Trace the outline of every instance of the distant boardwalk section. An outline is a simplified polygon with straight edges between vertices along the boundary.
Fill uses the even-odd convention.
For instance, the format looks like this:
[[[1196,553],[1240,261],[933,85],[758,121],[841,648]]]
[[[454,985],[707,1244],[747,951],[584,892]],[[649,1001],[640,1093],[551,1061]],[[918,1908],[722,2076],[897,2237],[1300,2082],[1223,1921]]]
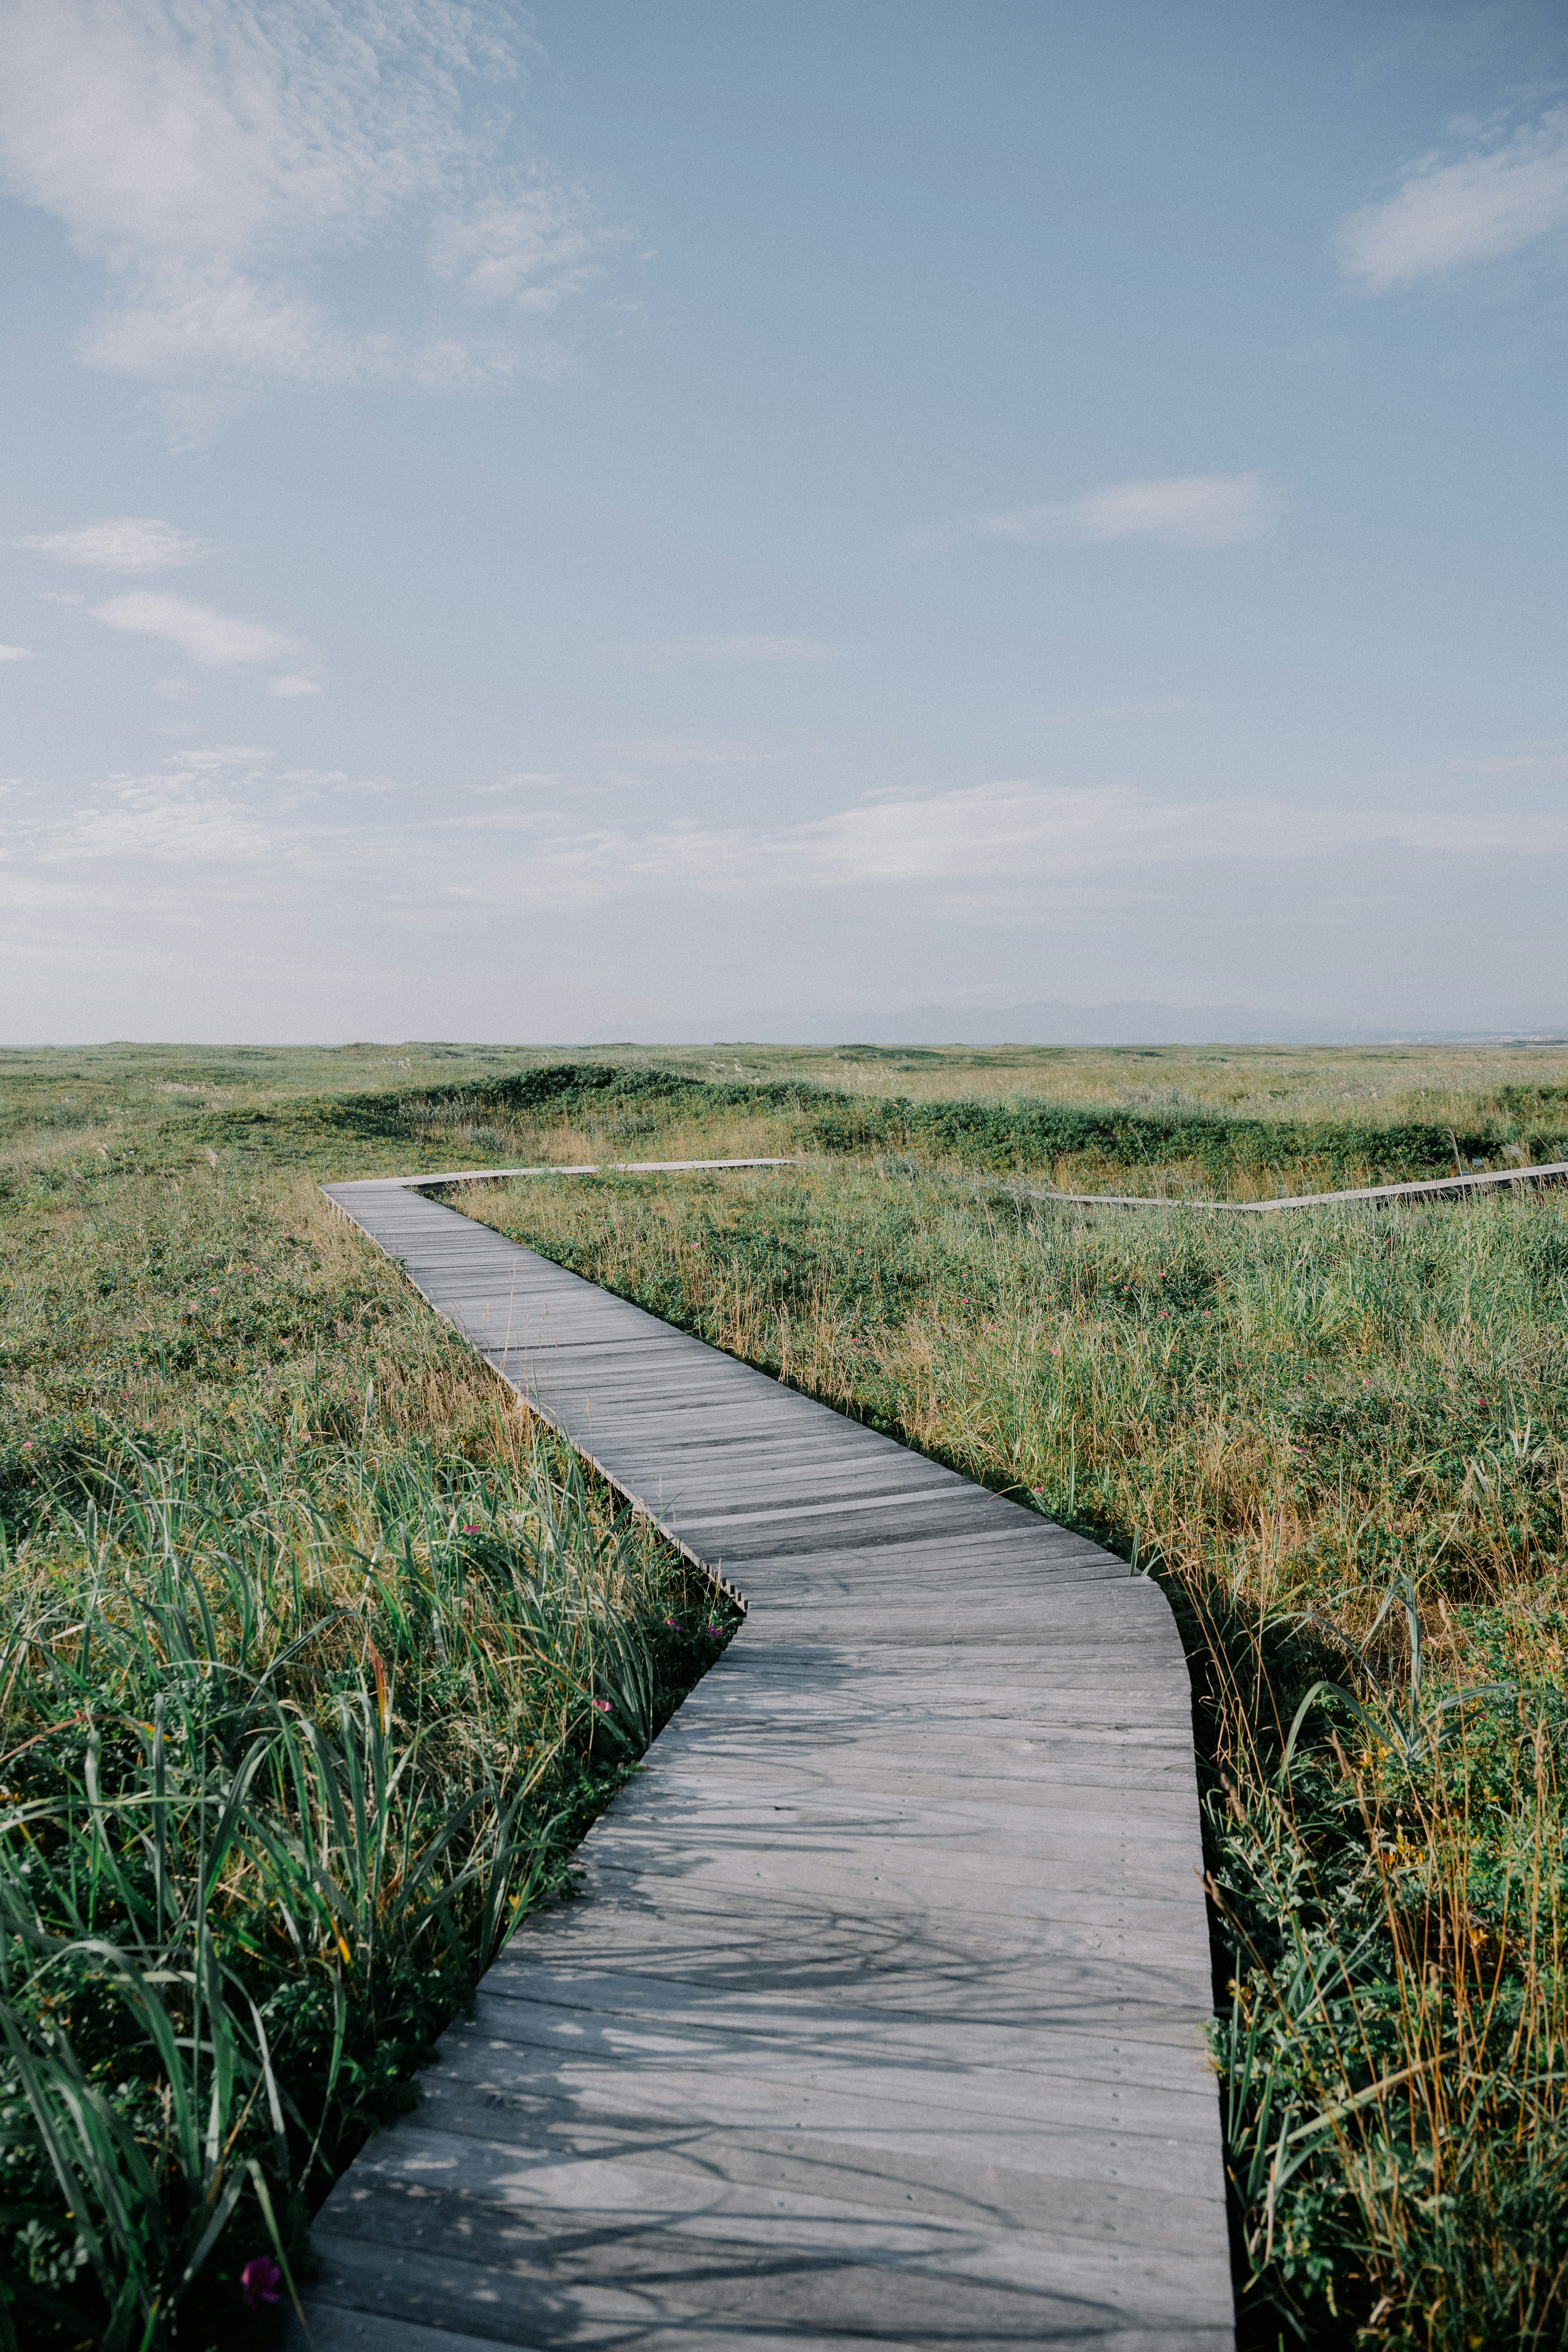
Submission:
[[[306,2309],[320,2351],[456,2352],[466,2345],[772,2352],[861,2343],[969,2352],[1040,2346],[1231,2347],[1233,2328],[1217,2094],[1203,2032],[1212,2003],[1187,1673],[1161,1591],[1103,1551],[785,1388],[409,1188],[368,1181],[329,1191],[492,1365],[682,1546],[747,1595],[748,1621],[581,1848],[582,1896],[525,1922],[483,1982],[476,2018],[448,2029],[416,2112],[370,2143],[326,2202],[314,2231],[323,2266]]]

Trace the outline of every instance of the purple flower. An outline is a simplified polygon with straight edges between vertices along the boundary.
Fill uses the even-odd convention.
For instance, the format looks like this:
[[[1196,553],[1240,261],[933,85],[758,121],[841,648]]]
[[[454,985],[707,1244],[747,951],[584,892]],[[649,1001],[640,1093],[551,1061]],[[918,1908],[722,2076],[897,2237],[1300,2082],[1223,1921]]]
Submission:
[[[276,2305],[280,2299],[281,2273],[278,2265],[268,2257],[260,2254],[247,2263],[240,2273],[240,2284],[249,2308],[255,2312],[266,2305]]]

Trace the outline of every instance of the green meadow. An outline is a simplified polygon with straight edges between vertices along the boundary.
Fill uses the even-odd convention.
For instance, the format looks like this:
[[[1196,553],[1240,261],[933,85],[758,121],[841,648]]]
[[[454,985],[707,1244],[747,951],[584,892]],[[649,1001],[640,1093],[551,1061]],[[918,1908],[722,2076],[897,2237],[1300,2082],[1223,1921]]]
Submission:
[[[1215,2028],[1245,2336],[1252,2345],[1556,2346],[1568,2331],[1568,1979],[1564,1973],[1564,1511],[1568,1497],[1568,1192],[1249,1218],[1190,1205],[1118,1213],[1050,1202],[1049,1190],[1224,1201],[1568,1159],[1568,1052],[1544,1048],[795,1051],[746,1046],[599,1054],[368,1045],[330,1053],[118,1047],[0,1056],[0,2324],[25,2344],[243,2341],[242,2270],[260,2254],[298,2276],[311,2209],[366,2133],[406,2102],[410,2076],[517,1916],[568,1882],[572,1845],[731,1628],[731,1615],[508,1397],[319,1197],[321,1177],[401,1170],[780,1154],[779,1171],[501,1181],[453,1202],[712,1341],[1104,1542],[1170,1593],[1190,1652],[1214,1934]]]
[[[6,1074],[0,1243],[0,2343],[43,2347],[268,2343],[308,2264],[308,2217],[368,2133],[412,2103],[411,2079],[519,1916],[569,1885],[571,1849],[733,1628],[734,1611],[551,1440],[323,1202],[312,1173],[376,1159],[283,1076],[270,1090],[220,1058],[119,1055]],[[198,1141],[220,1106],[281,1120],[291,1141],[279,1151]],[[280,2303],[248,2308],[258,2260],[277,2268]]]

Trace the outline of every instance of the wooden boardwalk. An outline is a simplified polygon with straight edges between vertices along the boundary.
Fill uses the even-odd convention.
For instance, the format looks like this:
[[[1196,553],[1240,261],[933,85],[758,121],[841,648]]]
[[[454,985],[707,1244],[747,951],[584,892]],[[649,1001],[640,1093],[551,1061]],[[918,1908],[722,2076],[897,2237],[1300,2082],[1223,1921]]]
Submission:
[[[1557,1185],[1568,1181],[1568,1161],[1293,1196],[1268,1196],[1257,1200],[1211,1199],[1181,1194],[1089,1195],[1016,1183],[1002,1174],[958,1179],[974,1187],[1000,1188],[1014,1198],[1069,1206],[1200,1211],[1258,1216],[1322,1206],[1411,1205],[1420,1202]],[[796,1157],[531,1166],[451,1171],[417,1178],[421,1189],[528,1177],[554,1178],[597,1174],[784,1167],[802,1164]],[[384,1179],[374,1181],[400,1184],[416,1180]]]
[[[1263,1215],[1308,1208],[1370,1204],[1375,1206],[1412,1205],[1422,1201],[1461,1197],[1556,1184],[1568,1181],[1568,1162],[1531,1165],[1511,1169],[1294,1196],[1270,1196],[1253,1201],[1197,1199],[1176,1195],[1089,1195],[1011,1185],[1005,1187],[1017,1197],[1078,1206],[1183,1209]]]
[[[689,1551],[746,1592],[747,1622],[584,1843],[582,1896],[525,1921],[482,1985],[476,2017],[448,2028],[416,2113],[371,2142],[330,2196],[313,2231],[323,2269],[305,2305],[319,2351],[477,2352],[479,2346],[773,2352],[864,2344],[972,2352],[1031,2346],[1229,2349],[1233,2325],[1217,2096],[1203,2033],[1212,2005],[1187,1671],[1164,1596],[1108,1553],[793,1391],[400,1183],[333,1185],[329,1193],[517,1390]]]

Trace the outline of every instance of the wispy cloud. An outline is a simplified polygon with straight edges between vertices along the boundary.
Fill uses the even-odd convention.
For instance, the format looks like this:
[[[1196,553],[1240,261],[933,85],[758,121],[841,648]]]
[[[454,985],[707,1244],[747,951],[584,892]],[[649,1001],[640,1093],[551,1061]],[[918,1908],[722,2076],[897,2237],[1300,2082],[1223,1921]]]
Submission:
[[[1351,214],[1339,231],[1338,254],[1345,272],[1375,293],[1516,253],[1542,236],[1568,231],[1568,107],[1558,103],[1531,123],[1498,127],[1456,153],[1430,152],[1410,164],[1392,194]]]
[[[37,658],[37,655],[29,649],[7,645],[0,645],[0,663],[29,661]]]
[[[881,895],[920,915],[973,920],[1026,918],[1064,891],[1125,889],[1161,868],[1214,863],[1253,865],[1381,849],[1453,856],[1568,854],[1568,815],[1476,810],[1436,814],[1399,809],[1311,808],[1266,798],[1163,800],[1132,788],[1059,785],[1018,779],[921,795],[882,793],[829,815],[784,825],[712,825],[683,819],[584,827],[579,814],[520,813],[497,824],[494,855],[447,885],[468,898],[583,904],[636,898],[654,883],[706,898],[791,891]]]
[[[842,649],[810,638],[772,635],[698,635],[673,639],[637,642],[612,648],[614,657],[634,667],[663,671],[686,663],[734,664],[803,664],[842,658]]]
[[[1487,849],[1568,851],[1568,816],[1520,815],[1489,811],[1436,814],[1418,811],[1314,808],[1262,798],[1164,801],[1131,787],[1056,785],[1026,780],[990,783],[912,798],[891,792],[775,836],[769,854],[827,884],[988,885],[1004,892],[1111,870],[1223,859],[1264,860],[1338,855],[1375,845],[1468,855]]]
[[[150,774],[116,776],[93,788],[76,807],[14,829],[16,840],[45,866],[99,859],[153,864],[247,865],[278,851],[277,822],[255,803],[267,786],[268,753],[253,747],[232,746],[195,753]]]
[[[378,377],[458,387],[526,369],[553,372],[561,355],[537,335],[537,320],[584,286],[618,240],[581,190],[508,163],[499,90],[522,88],[529,42],[516,13],[497,0],[383,0],[374,10],[334,0],[14,0],[6,17],[6,71],[0,84],[0,152],[16,192],[63,222],[79,249],[106,268],[114,296],[84,344],[94,365],[170,386],[250,387],[280,381],[324,386]],[[382,238],[422,247],[428,267],[405,314],[370,328],[344,323],[320,292],[324,267]]]
[[[25,536],[12,542],[17,547],[69,564],[120,573],[146,573],[187,567],[214,552],[207,542],[165,521],[141,517],[100,521],[55,532]]]
[[[1210,547],[1239,544],[1261,537],[1274,520],[1278,503],[1261,472],[1165,478],[1114,484],[1070,501],[1033,504],[994,513],[971,516],[933,529],[910,533],[905,543],[915,550],[931,550],[974,538],[1037,546],[1143,540],[1176,546]]]
[[[92,607],[94,617],[117,630],[160,638],[173,644],[200,666],[216,668],[251,667],[296,657],[307,649],[299,642],[267,625],[227,615],[179,596],[153,591],[133,591]]]
[[[1456,859],[1568,856],[1568,814],[1305,806],[1271,797],[1164,799],[1135,789],[1004,781],[923,794],[887,791],[826,815],[777,824],[710,824],[663,817],[585,824],[583,810],[493,802],[481,811],[424,808],[399,793],[368,830],[353,796],[385,782],[359,783],[337,772],[279,771],[268,752],[241,745],[185,753],[154,773],[112,777],[62,811],[56,793],[36,798],[36,813],[0,819],[0,836],[37,872],[68,862],[115,861],[130,893],[132,866],[165,870],[184,864],[230,869],[230,887],[286,898],[306,872],[319,892],[402,890],[416,870],[423,906],[489,905],[544,909],[645,906],[650,886],[690,909],[757,907],[840,901],[883,920],[1026,923],[1132,905],[1170,890],[1173,871],[1205,865],[1247,870],[1307,858],[1342,873],[1348,855],[1419,853]]]
[[[581,291],[601,274],[606,251],[621,239],[622,232],[606,229],[587,194],[579,188],[538,178],[478,198],[467,216],[447,216],[437,224],[430,248],[431,266],[437,277],[458,287],[469,300],[479,305],[505,304],[536,315],[552,312],[569,295]]]

